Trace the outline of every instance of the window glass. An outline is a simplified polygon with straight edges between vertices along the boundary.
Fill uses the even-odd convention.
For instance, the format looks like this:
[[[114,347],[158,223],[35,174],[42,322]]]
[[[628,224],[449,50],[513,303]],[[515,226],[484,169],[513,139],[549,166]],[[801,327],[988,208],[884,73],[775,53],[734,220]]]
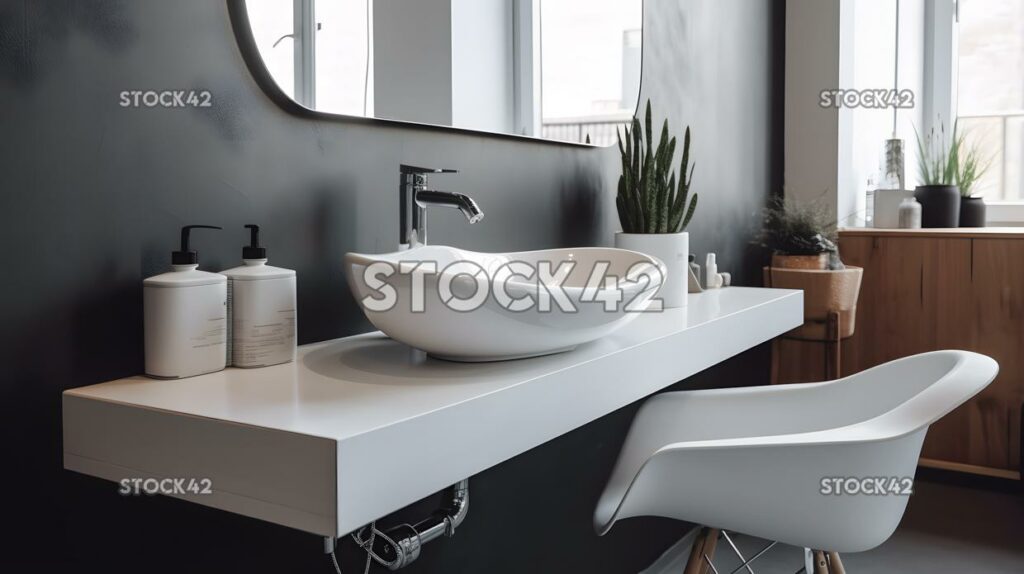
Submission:
[[[990,161],[989,169],[975,190],[990,200],[1024,201],[1024,178],[1021,171],[1024,166],[1024,0],[961,0],[958,45],[958,77],[957,96],[958,124],[970,140],[979,146],[984,157]]]
[[[294,56],[295,44],[293,30],[294,7],[292,3],[275,0],[247,0],[246,7],[254,39],[267,69],[283,91],[290,97],[294,98]]]
[[[641,55],[642,2],[617,0],[541,0],[542,97],[542,131],[545,138],[583,142],[588,134],[594,145],[609,145],[615,142],[615,128],[630,121],[636,109],[640,81]]]
[[[372,117],[374,113],[373,103],[372,44],[372,9],[370,0],[316,0],[314,13],[318,29],[316,33],[316,109],[341,114]]]

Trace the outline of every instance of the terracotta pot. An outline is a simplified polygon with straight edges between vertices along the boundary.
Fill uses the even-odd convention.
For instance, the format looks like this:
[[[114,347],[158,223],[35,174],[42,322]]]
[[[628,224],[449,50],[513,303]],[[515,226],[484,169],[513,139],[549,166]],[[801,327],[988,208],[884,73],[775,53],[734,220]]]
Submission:
[[[773,254],[772,258],[771,267],[775,268],[792,269],[819,270],[825,270],[828,268],[829,256],[828,252],[815,255],[795,255]]]
[[[854,333],[856,309],[863,272],[863,268],[848,266],[842,270],[807,270],[764,267],[764,282],[767,287],[804,290],[804,324],[786,335],[790,337],[811,340],[826,340],[826,322],[829,312],[836,311],[840,313],[840,338],[850,337]]]

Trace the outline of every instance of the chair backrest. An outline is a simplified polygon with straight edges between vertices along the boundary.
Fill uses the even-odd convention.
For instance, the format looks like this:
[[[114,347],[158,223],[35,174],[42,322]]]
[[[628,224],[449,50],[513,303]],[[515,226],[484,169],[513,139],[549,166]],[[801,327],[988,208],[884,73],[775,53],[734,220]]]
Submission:
[[[914,417],[903,420],[901,425],[905,433],[930,424],[984,388],[994,377],[999,367],[991,358],[965,351],[937,351],[899,359],[835,381],[754,387],[744,387],[663,393],[648,400],[634,424],[631,437],[654,441],[644,451],[672,442],[779,435],[820,431],[864,423],[885,416],[902,416],[902,407],[908,406]],[[926,411],[914,406],[929,398]],[[652,432],[641,432],[649,424],[653,425]]]
[[[987,356],[965,351],[938,351],[900,359],[839,380],[830,382],[663,393],[648,400],[636,417],[595,514],[595,529],[605,533],[619,516],[657,515],[689,520],[763,536],[777,532],[778,539],[858,552],[882,543],[896,527],[906,505],[906,497],[824,497],[816,490],[822,477],[912,476],[928,426],[985,388],[998,373],[998,364]],[[822,525],[815,521],[838,507],[845,518]]]

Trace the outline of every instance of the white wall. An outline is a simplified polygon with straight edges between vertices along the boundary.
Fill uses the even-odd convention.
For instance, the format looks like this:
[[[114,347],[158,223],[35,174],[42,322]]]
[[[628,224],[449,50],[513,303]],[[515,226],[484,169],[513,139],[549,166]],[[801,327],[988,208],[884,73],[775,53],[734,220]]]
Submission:
[[[858,89],[892,89],[894,85],[894,60],[896,13],[894,0],[844,0],[843,8],[840,88]],[[838,214],[840,223],[846,225],[862,224],[865,216],[865,195],[868,177],[879,174],[885,140],[893,136],[893,109],[841,108],[839,113]],[[906,185],[912,188],[916,179],[916,148],[914,128],[921,126],[923,98],[924,0],[900,0],[900,61],[898,89],[911,89],[915,95],[915,108],[898,110],[895,135],[904,140]]]
[[[821,90],[838,88],[840,77],[840,0],[788,0],[786,11],[786,45],[784,123],[785,158],[784,175],[784,192],[787,200],[803,203],[821,200],[824,211],[835,217],[839,214],[838,195],[839,115],[837,109],[819,107]]]
[[[375,115],[379,117],[499,132],[514,132],[513,29],[512,0],[376,0],[374,10],[374,87]]]
[[[374,108],[376,117],[452,126],[452,36],[451,0],[375,0],[373,21],[374,31]]]
[[[831,89],[892,89],[894,80],[895,4],[894,0],[789,0],[787,4],[786,29],[785,152],[785,194],[787,199],[801,203],[819,201],[840,225],[852,225],[864,221],[866,180],[879,170],[884,143],[893,133],[893,109],[843,108],[822,108],[819,104],[821,90]],[[912,186],[916,176],[916,156],[914,126],[922,126],[924,93],[925,0],[901,0],[899,89],[912,89],[915,94],[915,108],[899,110],[896,135],[904,140],[906,183]]]
[[[452,0],[452,94],[453,126],[506,133],[514,131],[513,39],[513,0]]]

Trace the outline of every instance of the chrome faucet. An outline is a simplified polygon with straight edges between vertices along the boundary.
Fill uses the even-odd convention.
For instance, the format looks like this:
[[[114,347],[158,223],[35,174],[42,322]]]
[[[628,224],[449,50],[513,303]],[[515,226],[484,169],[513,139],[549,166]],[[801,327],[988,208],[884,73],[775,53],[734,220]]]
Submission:
[[[429,189],[427,178],[428,174],[457,173],[458,170],[425,168],[406,165],[400,165],[400,248],[405,249],[427,244],[426,221],[426,207],[434,205],[460,209],[471,225],[483,219],[484,215],[473,199],[463,194]]]

